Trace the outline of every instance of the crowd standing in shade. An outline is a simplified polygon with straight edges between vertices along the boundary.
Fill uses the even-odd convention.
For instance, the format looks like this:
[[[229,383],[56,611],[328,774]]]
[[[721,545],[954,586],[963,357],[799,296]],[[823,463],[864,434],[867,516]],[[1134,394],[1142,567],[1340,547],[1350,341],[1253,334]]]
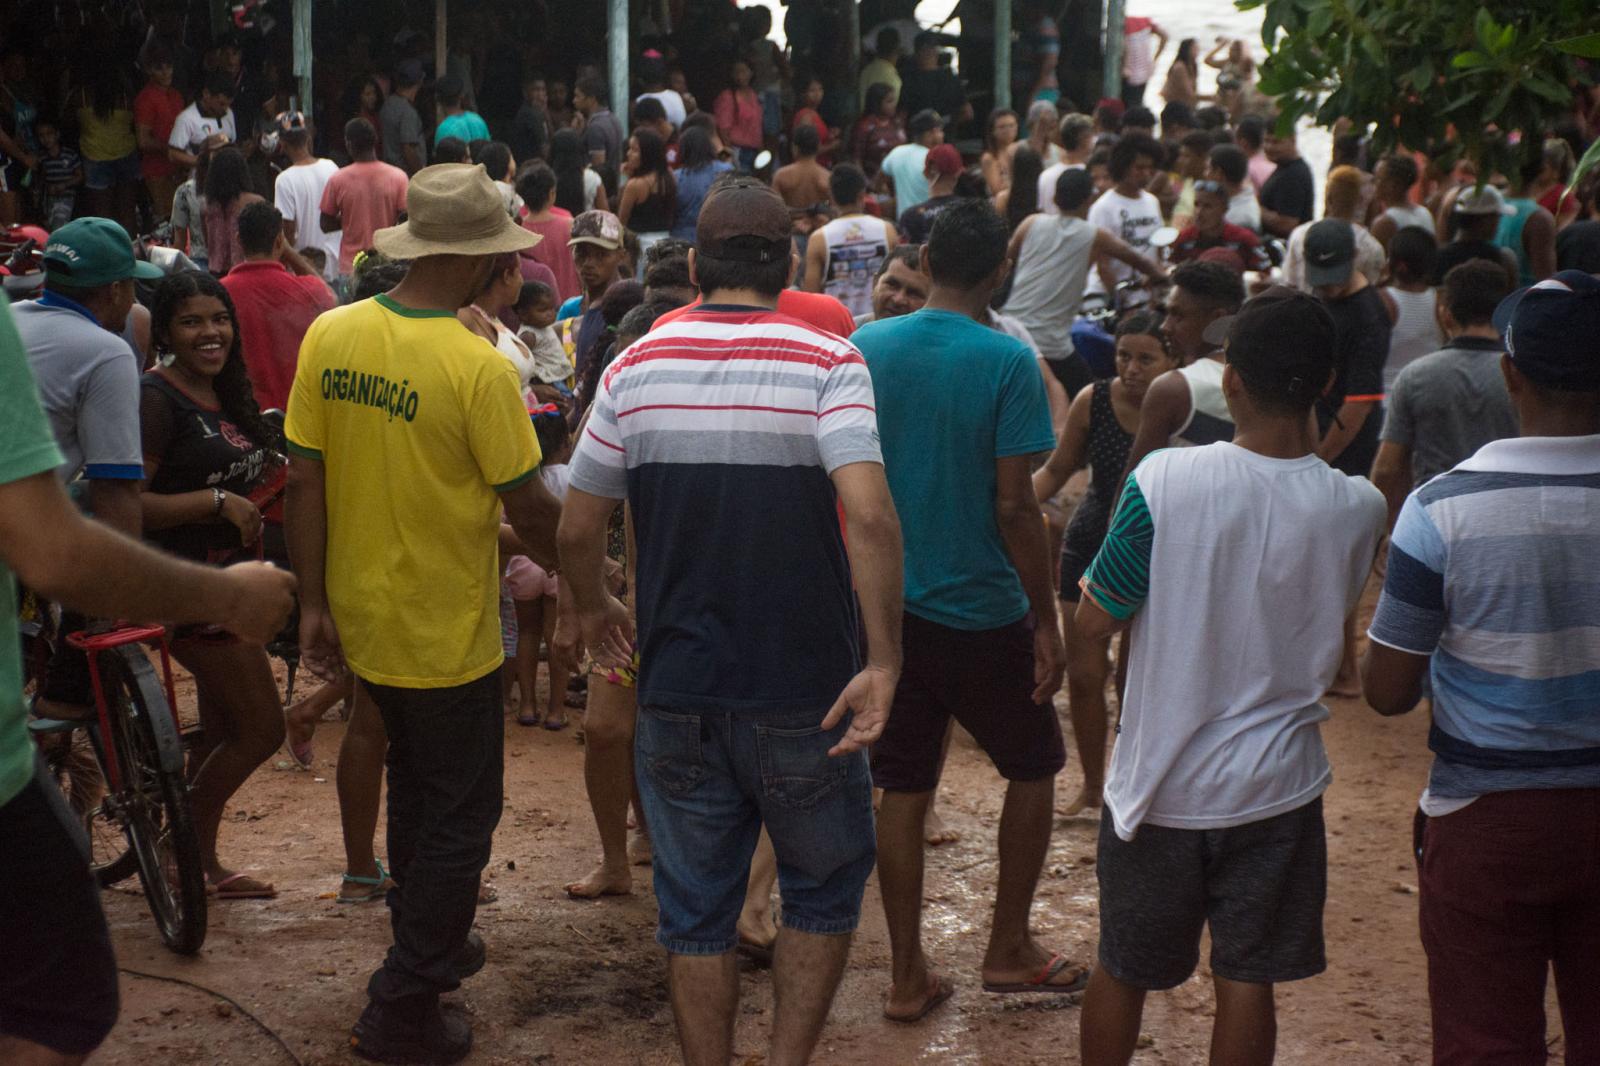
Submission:
[[[323,712],[348,706],[337,784],[346,865],[326,871],[341,903],[388,902],[394,943],[372,971],[350,1045],[377,1062],[456,1062],[473,1047],[470,1020],[440,1000],[483,967],[489,948],[474,929],[517,727],[584,730],[583,772],[600,862],[564,890],[580,901],[633,894],[648,863],[679,1048],[693,1066],[730,1060],[743,960],[774,969],[768,1063],[803,1063],[819,1045],[875,869],[890,941],[882,1017],[913,1025],[957,995],[1081,997],[1081,1060],[1129,1063],[1149,996],[1190,979],[1207,931],[1216,1008],[1212,1063],[1270,1063],[1278,1034],[1273,988],[1326,970],[1325,697],[1362,695],[1383,715],[1430,703],[1434,762],[1417,808],[1420,911],[1437,1063],[1542,1062],[1546,969],[1553,964],[1569,1063],[1600,1058],[1600,742],[1592,577],[1600,447],[1600,180],[1569,184],[1597,117],[1579,101],[1573,128],[1518,131],[1513,174],[1445,170],[1450,148],[1368,157],[1362,130],[1319,177],[1258,88],[1247,44],[1171,42],[1149,17],[1129,15],[1119,97],[1073,102],[1040,63],[1024,103],[977,117],[940,32],[875,26],[859,71],[827,60],[828,5],[794,3],[784,50],[764,9],[733,14],[705,30],[722,48],[644,47],[622,100],[582,45],[566,58],[518,45],[523,15],[470,20],[440,71],[420,34],[401,34],[381,60],[356,41],[324,70],[318,110],[302,114],[255,39],[192,41],[164,15],[46,98],[40,62],[0,48],[0,220],[46,223],[41,294],[0,311],[0,561],[81,630],[98,617],[161,618],[197,687],[205,732],[187,792],[214,900],[271,900],[271,878],[227,864],[230,801],[280,745],[309,769]],[[27,719],[93,713],[86,659],[66,647],[48,660],[28,705],[9,627],[0,680],[0,944],[0,1061],[81,1062],[117,1021],[114,958],[102,911],[51,782],[36,776]],[[935,799],[956,724],[1005,779],[993,865],[962,874],[995,903],[978,973],[964,977],[922,947],[924,849],[952,841]],[[1061,770],[1082,775],[1066,815],[1098,821],[1095,957],[1060,953],[1031,928]],[[324,685],[285,708],[263,649],[297,602],[302,660]],[[166,273],[134,257],[133,231],[155,226],[190,262]],[[250,500],[273,477],[288,478],[282,514]],[[1383,591],[1364,642],[1355,621],[1368,582]],[[373,840],[386,784],[387,837]]]

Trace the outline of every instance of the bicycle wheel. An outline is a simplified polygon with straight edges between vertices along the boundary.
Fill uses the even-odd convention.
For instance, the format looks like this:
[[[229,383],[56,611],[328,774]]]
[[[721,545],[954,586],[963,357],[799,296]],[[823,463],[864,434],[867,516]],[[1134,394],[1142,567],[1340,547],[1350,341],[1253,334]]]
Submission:
[[[71,732],[38,738],[48,766],[74,814],[78,816],[87,836],[90,852],[90,868],[100,887],[110,887],[132,875],[138,868],[137,857],[131,849],[118,803],[107,791],[103,770],[103,758],[98,726],[90,725]]]
[[[163,940],[172,951],[194,955],[204,942],[207,925],[206,889],[199,842],[189,808],[178,735],[165,694],[147,657],[139,647],[122,646],[102,653],[99,660],[103,690],[110,709],[115,750],[125,780],[117,797],[131,850],[135,856],[145,895]]]

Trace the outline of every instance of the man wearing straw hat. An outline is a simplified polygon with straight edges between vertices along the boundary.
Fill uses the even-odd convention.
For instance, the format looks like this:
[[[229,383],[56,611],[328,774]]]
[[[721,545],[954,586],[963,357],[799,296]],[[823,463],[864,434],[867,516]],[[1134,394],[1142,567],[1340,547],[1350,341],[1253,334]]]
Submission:
[[[540,239],[508,219],[499,192],[481,166],[449,164],[424,168],[409,181],[407,223],[376,232],[373,243],[387,256],[411,261],[407,274],[391,292],[325,313],[307,331],[290,399],[286,430],[291,461],[286,523],[292,561],[301,579],[301,646],[307,666],[327,677],[349,667],[378,707],[388,738],[388,851],[395,887],[388,894],[395,943],[368,984],[369,1002],[350,1039],[355,1053],[380,1062],[450,1063],[469,1053],[472,1033],[464,1018],[441,1013],[438,998],[484,964],[484,944],[469,932],[502,801],[503,741],[499,689],[498,541],[503,511],[521,542],[518,551],[553,569],[559,505],[535,475],[541,456],[510,362],[459,323],[454,313],[482,289],[496,255],[524,250]]]

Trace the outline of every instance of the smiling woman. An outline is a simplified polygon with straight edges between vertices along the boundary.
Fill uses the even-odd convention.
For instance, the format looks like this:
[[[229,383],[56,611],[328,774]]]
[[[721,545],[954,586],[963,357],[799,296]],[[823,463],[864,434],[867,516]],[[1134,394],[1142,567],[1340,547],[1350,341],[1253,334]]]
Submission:
[[[147,537],[165,550],[198,562],[223,563],[258,554],[263,528],[262,514],[248,496],[282,460],[276,450],[276,435],[262,418],[246,375],[234,306],[225,288],[213,277],[194,270],[163,279],[152,301],[152,335],[161,363],[142,380],[140,414],[145,474],[140,498]],[[191,757],[199,768],[192,776],[190,798],[209,881],[220,899],[272,897],[272,885],[225,868],[217,857],[217,838],[224,805],[255,768],[270,756],[283,739],[283,711],[264,647],[244,644],[215,627],[182,627],[174,635],[172,653],[196,678],[205,742]]]

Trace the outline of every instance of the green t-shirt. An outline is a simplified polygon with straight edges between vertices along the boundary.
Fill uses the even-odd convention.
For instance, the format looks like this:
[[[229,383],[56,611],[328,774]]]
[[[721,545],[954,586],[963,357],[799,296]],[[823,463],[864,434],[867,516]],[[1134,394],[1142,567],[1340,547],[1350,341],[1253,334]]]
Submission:
[[[54,469],[63,461],[43,412],[23,346],[14,325],[8,302],[0,295],[0,484],[7,484]],[[35,749],[27,731],[27,713],[21,695],[21,669],[15,582],[11,570],[0,560],[0,807],[10,802],[28,783],[34,772]]]

